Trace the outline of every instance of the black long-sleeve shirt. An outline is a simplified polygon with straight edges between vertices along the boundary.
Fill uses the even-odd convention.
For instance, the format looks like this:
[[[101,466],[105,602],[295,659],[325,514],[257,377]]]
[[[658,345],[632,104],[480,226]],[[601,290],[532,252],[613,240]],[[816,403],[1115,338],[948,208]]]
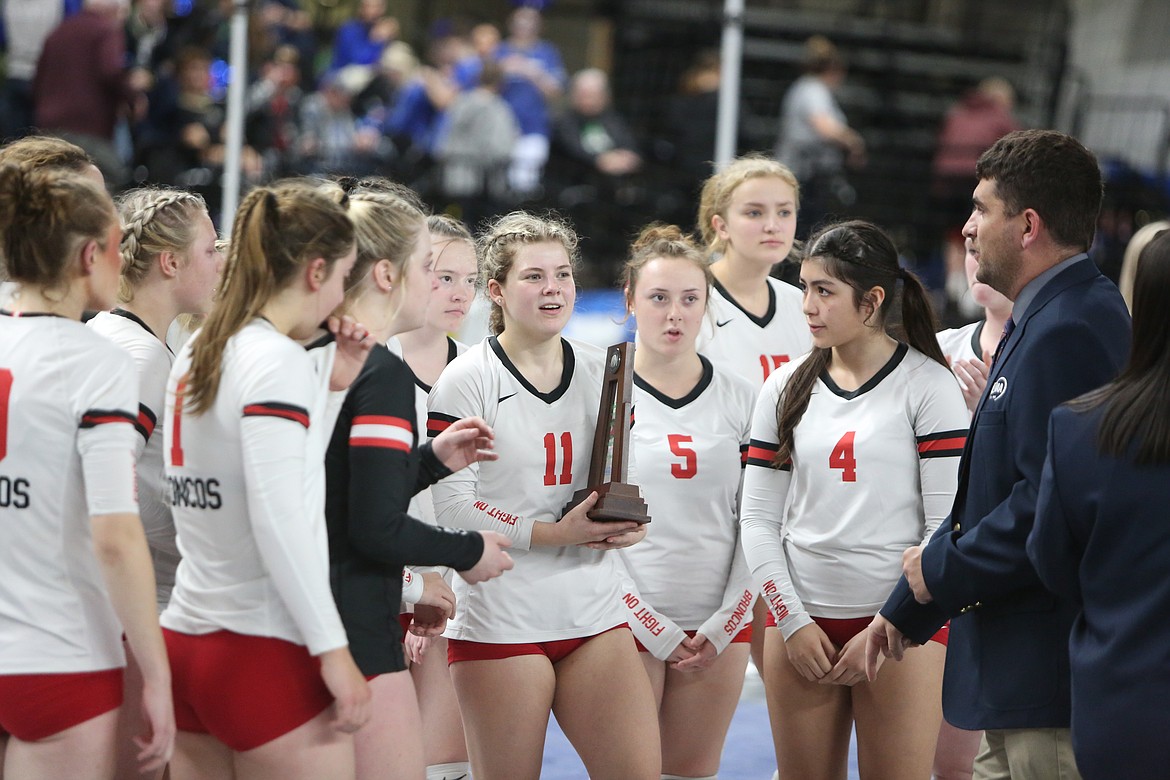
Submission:
[[[414,375],[406,364],[382,345],[377,345],[346,395],[326,456],[326,519],[328,528],[332,588],[356,663],[366,676],[404,670],[401,628],[398,621],[403,565],[445,565],[461,571],[475,566],[485,549],[481,534],[431,526],[406,514],[411,496],[450,473],[433,453],[429,442],[418,447]]]

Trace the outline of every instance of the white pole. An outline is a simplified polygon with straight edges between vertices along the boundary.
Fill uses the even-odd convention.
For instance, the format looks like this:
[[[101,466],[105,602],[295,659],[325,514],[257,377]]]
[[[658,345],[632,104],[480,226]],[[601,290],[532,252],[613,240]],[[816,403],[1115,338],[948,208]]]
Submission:
[[[737,129],[740,97],[741,67],[743,44],[743,22],[744,0],[725,0],[721,48],[721,75],[719,96],[715,156],[716,169],[722,168],[734,158],[736,150]]]
[[[247,59],[247,33],[249,0],[233,0],[234,8],[230,31],[230,79],[228,85],[226,124],[227,128],[222,199],[221,233],[225,235],[230,233],[240,192],[241,166],[241,154],[243,143],[244,109],[244,92],[248,78]]]

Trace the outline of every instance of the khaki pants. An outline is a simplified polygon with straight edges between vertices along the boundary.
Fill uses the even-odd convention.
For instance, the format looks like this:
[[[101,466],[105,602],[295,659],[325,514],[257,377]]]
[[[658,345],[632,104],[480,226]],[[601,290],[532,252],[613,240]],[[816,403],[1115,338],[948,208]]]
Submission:
[[[975,762],[973,780],[1080,780],[1072,749],[1069,729],[1044,728],[985,730]]]

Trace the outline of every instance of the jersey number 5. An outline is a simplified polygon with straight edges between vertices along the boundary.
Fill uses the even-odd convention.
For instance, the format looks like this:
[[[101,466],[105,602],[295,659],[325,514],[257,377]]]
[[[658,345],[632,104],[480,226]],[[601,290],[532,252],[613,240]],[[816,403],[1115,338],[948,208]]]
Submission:
[[[841,478],[843,482],[856,482],[857,478],[856,471],[857,464],[854,454],[854,445],[855,431],[849,431],[841,437],[829,455],[829,467],[833,469],[842,469]]]
[[[694,442],[690,435],[681,435],[673,434],[667,436],[669,447],[673,454],[682,458],[684,463],[671,463],[671,473],[674,478],[681,479],[690,479],[697,475],[697,454],[693,449],[684,445]]]
[[[559,478],[556,472],[557,460],[557,438],[555,434],[550,432],[545,434],[543,439],[546,459],[546,470],[543,483],[546,486],[572,484],[572,473],[573,449],[571,432],[564,432],[560,433],[561,467]]]
[[[9,411],[9,401],[13,380],[11,369],[0,369],[0,460],[6,458]]]

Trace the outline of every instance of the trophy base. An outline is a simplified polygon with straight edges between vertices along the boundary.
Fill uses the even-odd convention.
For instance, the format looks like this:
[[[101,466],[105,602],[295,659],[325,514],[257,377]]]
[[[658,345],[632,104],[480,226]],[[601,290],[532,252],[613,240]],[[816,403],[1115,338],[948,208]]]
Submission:
[[[562,515],[585,500],[595,490],[599,496],[597,503],[587,514],[590,520],[601,522],[633,521],[642,524],[651,522],[647,505],[641,496],[637,486],[619,482],[609,482],[598,486],[582,489],[575,492],[572,498],[564,507]]]

